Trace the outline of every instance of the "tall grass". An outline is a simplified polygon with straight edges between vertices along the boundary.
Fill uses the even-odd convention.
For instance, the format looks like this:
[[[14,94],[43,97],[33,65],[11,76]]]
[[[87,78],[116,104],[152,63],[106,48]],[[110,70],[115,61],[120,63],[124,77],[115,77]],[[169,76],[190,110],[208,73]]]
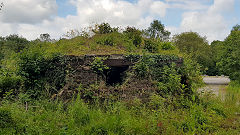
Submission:
[[[148,103],[143,103],[138,98],[130,103],[122,102],[110,102],[101,104],[97,102],[94,104],[85,103],[80,98],[74,99],[69,103],[63,103],[59,101],[48,101],[46,100],[31,102],[26,109],[26,104],[19,102],[21,101],[13,102],[5,101],[1,103],[0,110],[0,134],[49,134],[54,135],[69,134],[90,135],[98,134],[102,135],[125,134],[141,134],[143,135],[172,134],[240,134],[240,119],[238,113],[240,109],[238,104],[230,104],[234,102],[230,100],[223,101],[206,94],[196,103],[184,100],[172,99],[163,99],[157,95],[153,95]]]

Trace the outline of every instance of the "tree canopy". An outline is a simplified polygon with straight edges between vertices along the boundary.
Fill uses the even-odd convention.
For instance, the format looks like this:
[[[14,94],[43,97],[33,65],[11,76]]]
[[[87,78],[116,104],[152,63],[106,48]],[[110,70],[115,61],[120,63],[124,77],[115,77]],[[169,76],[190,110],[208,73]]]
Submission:
[[[224,74],[229,75],[232,80],[240,80],[240,56],[240,25],[235,25],[237,26],[234,26],[229,36],[224,40],[223,45],[221,51],[221,53],[219,53],[219,61],[217,64],[217,65]]]
[[[146,30],[145,31],[146,35],[151,38],[156,39],[161,39],[159,40],[164,41],[169,40],[169,37],[171,33],[169,31],[165,30],[165,28],[164,24],[160,23],[162,22],[158,20],[154,20],[150,25],[150,27]]]
[[[202,70],[204,71],[209,68],[207,67],[212,64],[210,47],[208,44],[208,42],[205,37],[201,37],[198,33],[194,32],[185,32],[178,35],[175,35],[173,39],[175,46],[177,46],[181,52],[186,53],[191,55],[192,59],[196,61],[202,66]]]
[[[0,9],[1,11],[4,5],[4,4],[2,3],[4,2],[0,3]]]

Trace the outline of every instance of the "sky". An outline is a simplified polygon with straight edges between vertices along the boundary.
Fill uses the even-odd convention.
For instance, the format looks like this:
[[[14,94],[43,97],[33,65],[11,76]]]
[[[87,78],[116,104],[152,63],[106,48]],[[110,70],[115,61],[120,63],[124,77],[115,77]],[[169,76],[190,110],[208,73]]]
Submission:
[[[129,26],[134,26],[140,29],[145,29],[150,26],[151,22],[156,19],[161,21],[165,25],[166,29],[172,33],[171,35],[179,34],[183,32],[188,32],[190,31],[197,32],[202,36],[206,37],[209,43],[215,40],[224,40],[229,34],[233,26],[240,23],[240,0],[0,0],[0,3],[3,2],[4,6],[0,13],[0,36],[6,36],[12,34],[17,34],[31,40],[38,38],[40,34],[49,33],[52,38],[58,39],[60,38],[69,31],[75,29],[80,31],[87,27],[92,26],[97,23],[107,22],[111,24],[111,26],[118,26],[122,28]]]

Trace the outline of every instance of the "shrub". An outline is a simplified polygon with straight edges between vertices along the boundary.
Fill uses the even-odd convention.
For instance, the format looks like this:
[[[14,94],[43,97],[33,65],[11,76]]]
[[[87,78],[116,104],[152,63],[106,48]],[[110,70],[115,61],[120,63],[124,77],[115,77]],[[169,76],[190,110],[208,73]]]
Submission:
[[[153,53],[159,52],[158,51],[158,49],[159,45],[154,41],[150,39],[145,39],[144,42],[144,50],[145,48],[148,52]]]
[[[98,44],[111,46],[115,45],[114,38],[111,36],[106,36],[106,37],[99,39],[96,43]]]
[[[14,35],[10,35],[6,37],[5,38],[3,46],[7,49],[12,50],[15,52],[19,52],[21,51],[28,45],[29,41],[26,39],[15,34]]]
[[[103,23],[99,25],[98,26],[98,30],[99,34],[105,34],[113,32],[113,30],[110,25],[109,23]]]
[[[181,65],[181,66],[175,64],[176,61],[180,61],[180,58],[176,56],[172,55],[145,55],[138,57],[134,55],[132,55],[127,57],[127,59],[136,63],[133,69],[136,76],[140,78],[144,78],[159,82],[157,84],[158,88],[158,92],[161,96],[165,97],[169,95],[176,95],[174,96],[183,95],[189,97],[189,99],[191,99],[195,92],[193,90],[198,88],[198,87],[202,86],[202,80],[200,76],[201,74],[199,65],[190,60],[186,57],[186,59]]]
[[[148,59],[145,57],[144,57],[136,64],[135,64],[134,68],[133,68],[135,72],[136,76],[138,76],[140,78],[148,78],[150,74],[150,69],[151,71],[150,67],[150,63],[149,59]]]
[[[15,123],[11,115],[10,111],[4,110],[5,109],[0,109],[0,128],[10,128],[15,126]]]
[[[105,57],[101,58],[103,57],[95,57],[92,63],[91,64],[91,68],[95,73],[99,75],[103,75],[103,72],[108,69],[110,68],[104,64],[104,60],[108,59]]]
[[[170,60],[174,60],[174,56],[154,55],[145,55],[138,61],[140,62],[136,63],[134,67],[135,75],[141,78],[148,78],[154,80],[158,82],[159,94],[162,95],[170,95],[181,94],[182,85],[181,82],[181,73],[180,75],[178,71],[179,69],[180,68],[173,64],[175,62]]]
[[[181,75],[178,73],[176,68],[174,64],[173,63],[170,67],[166,66],[163,67],[162,71],[157,71],[160,72],[156,75],[159,77],[158,81],[159,79],[158,87],[159,91],[158,91],[160,95],[164,96],[169,95],[179,95],[183,94],[182,91],[183,87],[181,83]]]
[[[18,93],[22,83],[22,79],[21,77],[16,75],[15,73],[7,71],[1,70],[0,73],[0,98],[6,97],[4,98],[6,98],[12,95],[14,95]]]
[[[133,44],[137,47],[142,43],[142,32],[134,27],[127,27],[125,31],[122,32],[126,35],[128,39],[131,39]]]
[[[19,68],[18,74],[24,78],[24,86],[26,90],[27,93],[31,95],[32,98],[37,98],[45,94],[51,94],[55,93],[64,85],[66,72],[66,66],[64,62],[64,60],[62,56],[58,54],[51,54],[50,56],[46,56],[46,54],[40,50],[36,50],[30,51],[32,50],[27,50],[20,55]],[[51,86],[48,91],[43,91],[46,85],[47,83]]]
[[[171,42],[163,42],[161,45],[161,49],[164,50],[174,50],[175,48]]]

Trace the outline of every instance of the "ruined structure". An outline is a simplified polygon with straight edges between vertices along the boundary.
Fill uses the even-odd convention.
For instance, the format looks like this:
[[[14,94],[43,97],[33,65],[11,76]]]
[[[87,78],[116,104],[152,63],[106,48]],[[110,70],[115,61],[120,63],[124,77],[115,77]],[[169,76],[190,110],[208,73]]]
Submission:
[[[66,83],[58,95],[59,96],[65,99],[71,98],[73,93],[77,92],[80,89],[90,89],[94,91],[93,85],[95,84],[99,86],[95,92],[89,92],[90,96],[94,96],[94,94],[106,94],[108,97],[110,93],[114,95],[114,91],[117,95],[123,98],[131,95],[136,96],[136,93],[141,94],[146,94],[146,91],[150,92],[154,90],[153,84],[147,80],[139,80],[136,78],[129,78],[126,81],[127,71],[132,71],[132,68],[137,61],[132,60],[123,55],[115,54],[117,55],[94,55],[76,56],[70,55],[64,56],[64,58],[68,68],[68,74],[66,77]],[[96,57],[106,58],[103,63],[110,68],[102,73],[105,75],[100,76],[94,72],[91,68],[91,64]],[[182,58],[177,60],[159,61],[165,63],[170,63],[174,62],[179,67],[183,62]],[[113,87],[116,85],[122,85],[122,87],[117,88]]]

